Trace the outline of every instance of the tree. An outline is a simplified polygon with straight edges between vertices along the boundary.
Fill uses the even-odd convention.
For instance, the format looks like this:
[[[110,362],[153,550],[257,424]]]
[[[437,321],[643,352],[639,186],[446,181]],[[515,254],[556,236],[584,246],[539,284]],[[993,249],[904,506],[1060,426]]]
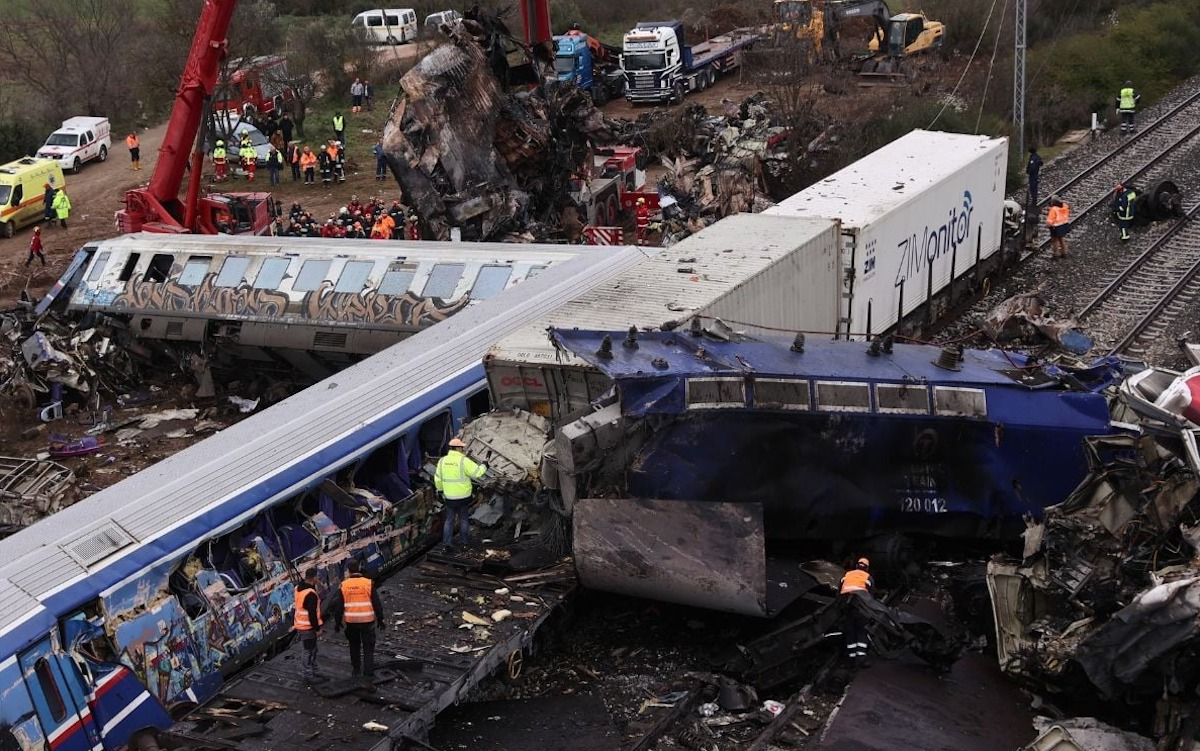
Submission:
[[[298,23],[288,36],[289,45],[286,52],[288,60],[286,74],[273,76],[272,83],[290,87],[293,93],[292,114],[298,136],[305,136],[304,123],[310,104],[327,90],[341,90],[346,80],[348,68],[355,70],[369,65],[370,51],[363,40],[356,36],[348,24],[340,24],[337,20],[325,18]]]

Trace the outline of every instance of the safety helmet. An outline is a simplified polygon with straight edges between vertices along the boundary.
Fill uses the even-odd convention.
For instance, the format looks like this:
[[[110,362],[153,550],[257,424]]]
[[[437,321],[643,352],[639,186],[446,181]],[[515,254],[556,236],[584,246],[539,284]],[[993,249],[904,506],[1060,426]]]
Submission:
[[[863,569],[869,569],[870,565],[869,559],[865,557],[859,557],[856,563],[857,567]]]
[[[646,202],[645,198],[638,198],[637,200],[637,204],[642,205],[646,203]]]
[[[223,146],[225,145],[223,140],[217,140],[216,143],[217,146]]]
[[[41,227],[40,225],[34,227],[34,233],[37,234],[41,232]]]
[[[449,447],[454,448],[465,448],[466,444],[462,440],[458,438],[452,438],[448,443]]]

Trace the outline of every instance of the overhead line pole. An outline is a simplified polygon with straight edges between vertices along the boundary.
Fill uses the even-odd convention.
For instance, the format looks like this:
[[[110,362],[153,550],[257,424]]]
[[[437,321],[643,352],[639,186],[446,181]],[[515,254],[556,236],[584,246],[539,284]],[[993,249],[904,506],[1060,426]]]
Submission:
[[[1021,159],[1025,152],[1025,110],[1026,88],[1026,22],[1027,0],[1015,0],[1015,27],[1014,34],[1015,40],[1014,63],[1013,105],[1013,120],[1017,135],[1018,153]]]

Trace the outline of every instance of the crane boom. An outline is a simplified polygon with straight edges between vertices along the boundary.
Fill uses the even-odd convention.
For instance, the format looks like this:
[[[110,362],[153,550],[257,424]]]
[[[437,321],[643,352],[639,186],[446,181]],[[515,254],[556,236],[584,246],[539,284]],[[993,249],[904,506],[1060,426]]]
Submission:
[[[271,203],[269,193],[256,193],[200,196],[199,189],[203,162],[201,153],[195,146],[207,102],[215,90],[222,62],[227,54],[227,35],[238,0],[205,0],[202,9],[154,172],[148,186],[131,189],[126,194],[126,208],[117,214],[118,226],[125,232],[145,231],[212,234],[219,231],[218,214],[228,221],[225,231],[261,233],[269,228]],[[185,199],[180,201],[179,192],[190,159],[194,163]]]

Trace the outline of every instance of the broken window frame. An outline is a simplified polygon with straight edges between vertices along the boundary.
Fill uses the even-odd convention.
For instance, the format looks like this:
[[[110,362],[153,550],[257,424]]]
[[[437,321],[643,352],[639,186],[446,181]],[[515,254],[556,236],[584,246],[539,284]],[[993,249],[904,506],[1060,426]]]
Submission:
[[[931,401],[928,388],[924,385],[908,383],[876,383],[875,388],[875,401],[877,412],[885,414],[898,414],[929,415],[931,408]],[[923,404],[911,406],[900,403],[919,396]],[[898,402],[894,406],[891,402]]]
[[[866,382],[831,380],[816,380],[814,384],[814,401],[816,410],[826,412],[868,413],[872,412],[871,384]],[[851,403],[850,399],[840,398],[846,391],[853,391],[865,396],[864,403]],[[829,396],[823,398],[822,393],[823,389]]]
[[[984,389],[966,387],[950,386],[933,386],[933,404],[934,414],[941,416],[986,419],[987,415],[987,398]],[[970,401],[975,402],[971,411],[964,411],[951,408],[950,400],[960,398],[965,396],[970,397]]]
[[[184,266],[178,277],[177,282],[180,286],[196,287],[202,284],[210,269],[213,256],[191,256],[185,261]]]
[[[165,253],[156,253],[151,256],[150,262],[143,273],[141,281],[144,283],[164,283],[169,278],[174,264],[175,258],[173,254]]]
[[[809,411],[811,407],[813,389],[809,381],[803,380],[776,378],[756,378],[754,382],[754,407],[764,409],[796,410]],[[787,401],[764,398],[763,393],[771,391],[773,386],[790,387],[794,390],[803,390],[803,401]]]
[[[747,392],[745,379],[740,376],[735,377],[714,377],[692,378],[687,379],[685,383],[685,402],[687,409],[728,409],[745,408],[747,404]],[[709,393],[698,393],[697,385],[702,387],[710,385],[716,386],[717,392],[715,401],[708,399]]]

